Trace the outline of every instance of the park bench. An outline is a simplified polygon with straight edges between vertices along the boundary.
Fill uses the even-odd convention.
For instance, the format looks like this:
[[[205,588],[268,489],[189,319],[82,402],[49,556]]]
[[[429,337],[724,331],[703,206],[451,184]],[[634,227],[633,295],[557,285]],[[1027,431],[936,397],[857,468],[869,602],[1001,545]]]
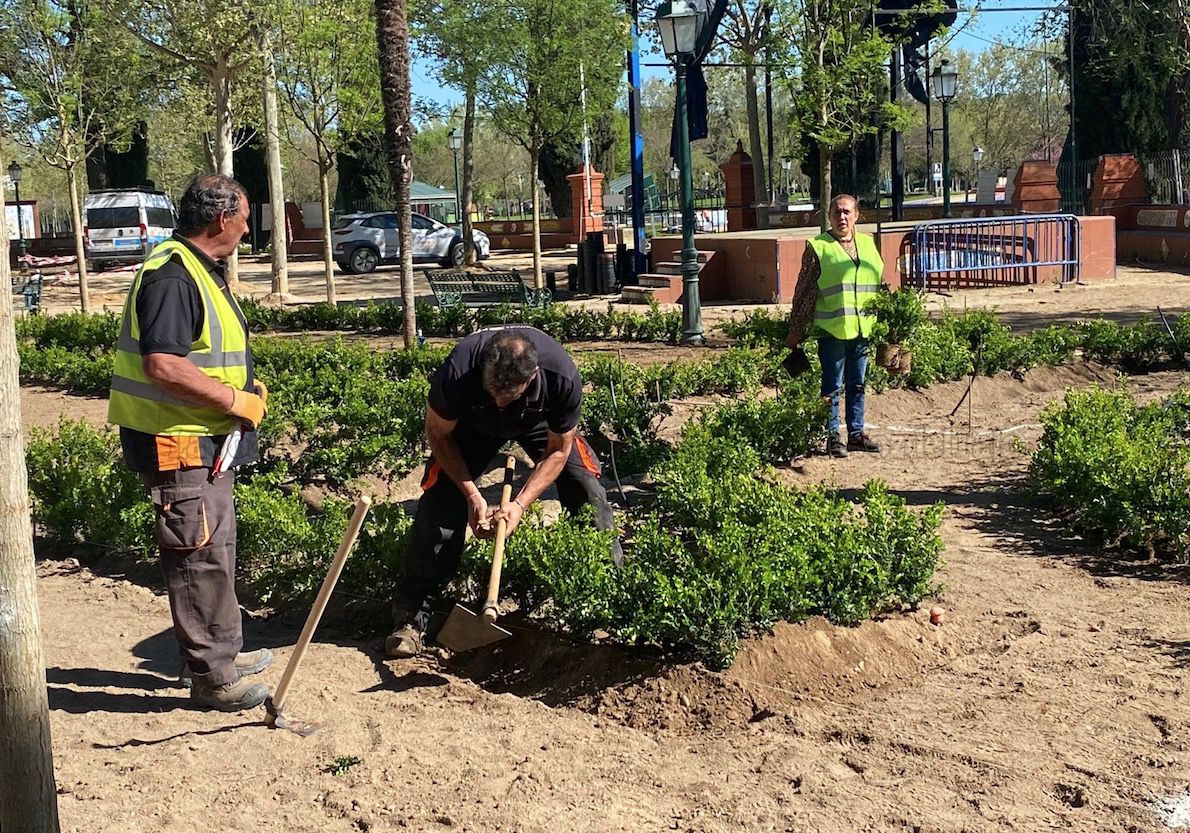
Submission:
[[[470,272],[449,270],[427,271],[427,279],[440,307],[462,306],[469,307],[479,307],[510,303],[525,306],[544,306],[552,298],[548,289],[539,290],[526,286],[519,273],[515,271],[497,272]]]
[[[41,271],[36,271],[21,284],[14,283],[12,290],[13,294],[23,296],[25,311],[32,313],[40,312],[43,283]]]

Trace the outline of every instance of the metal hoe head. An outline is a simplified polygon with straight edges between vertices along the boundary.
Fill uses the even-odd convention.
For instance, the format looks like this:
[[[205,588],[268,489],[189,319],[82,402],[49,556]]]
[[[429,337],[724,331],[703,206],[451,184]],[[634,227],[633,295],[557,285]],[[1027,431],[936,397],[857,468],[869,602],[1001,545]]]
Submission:
[[[471,650],[510,637],[511,633],[460,605],[456,604],[437,635],[436,641],[456,653]]]
[[[284,729],[303,737],[308,737],[320,731],[326,727],[325,723],[307,721],[286,715],[276,707],[271,696],[265,704],[268,715],[266,722],[269,727]]]

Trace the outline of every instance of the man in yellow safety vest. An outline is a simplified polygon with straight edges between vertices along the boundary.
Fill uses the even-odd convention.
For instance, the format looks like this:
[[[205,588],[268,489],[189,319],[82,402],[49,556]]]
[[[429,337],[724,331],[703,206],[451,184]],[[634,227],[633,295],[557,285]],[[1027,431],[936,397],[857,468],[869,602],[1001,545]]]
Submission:
[[[114,364],[108,419],[119,427],[125,462],[144,479],[156,511],[155,532],[170,602],[174,630],[185,665],[183,680],[191,682],[191,699],[202,706],[231,712],[260,705],[269,696],[266,686],[247,680],[273,661],[267,648],[243,654],[241,614],[235,592],[236,532],[233,488],[235,467],[258,459],[257,428],[266,413],[267,389],[255,377],[246,321],[226,282],[224,260],[235,251],[248,226],[248,198],[245,189],[232,178],[214,174],[195,177],[181,198],[176,233],[153,249],[134,278],[126,300]]]
[[[865,380],[868,361],[868,339],[876,318],[861,311],[880,290],[884,265],[873,236],[855,231],[859,215],[857,198],[844,194],[833,197],[829,208],[830,230],[808,241],[794,295],[786,346],[798,351],[811,328],[816,337],[821,365],[821,393],[830,405],[827,452],[836,457],[846,457],[849,451],[879,452],[880,448],[864,430]],[[839,398],[845,385],[847,441],[839,437]]]

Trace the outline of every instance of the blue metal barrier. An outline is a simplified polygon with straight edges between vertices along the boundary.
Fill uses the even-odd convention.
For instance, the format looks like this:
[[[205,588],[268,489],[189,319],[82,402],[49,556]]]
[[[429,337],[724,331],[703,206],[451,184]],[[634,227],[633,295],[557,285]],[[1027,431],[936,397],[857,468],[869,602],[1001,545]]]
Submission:
[[[907,239],[908,245],[906,284],[923,289],[964,288],[1016,284],[1033,284],[1056,278],[1062,283],[1078,282],[1082,228],[1077,217],[1069,214],[1038,214],[1030,215],[930,221],[917,225]]]

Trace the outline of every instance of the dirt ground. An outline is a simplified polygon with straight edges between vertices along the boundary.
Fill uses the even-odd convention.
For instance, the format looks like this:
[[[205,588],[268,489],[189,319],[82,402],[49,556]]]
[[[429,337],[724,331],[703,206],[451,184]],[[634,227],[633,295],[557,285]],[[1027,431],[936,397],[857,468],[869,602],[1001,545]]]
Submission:
[[[924,608],[848,629],[816,619],[747,641],[733,668],[716,674],[697,666],[665,666],[603,646],[578,646],[524,627],[494,650],[385,664],[376,644],[327,631],[313,645],[289,698],[289,712],[333,725],[309,740],[263,726],[264,711],[232,716],[194,711],[173,680],[178,666],[167,606],[152,571],[103,560],[82,567],[66,553],[40,563],[39,572],[62,828],[71,833],[142,833],[214,828],[242,831],[780,831],[1156,831],[1190,825],[1189,567],[1127,558],[1072,537],[1038,504],[1022,480],[1027,459],[1014,444],[1036,441],[1038,412],[1067,386],[1115,382],[1112,369],[1084,365],[977,380],[973,406],[947,418],[966,385],[947,383],[920,393],[894,391],[869,397],[868,420],[885,453],[834,460],[816,456],[781,474],[792,482],[826,481],[847,492],[878,476],[915,506],[945,501],[944,622],[932,627]],[[1190,277],[1122,270],[1120,281],[1100,286],[987,293],[987,300],[1029,327],[1091,310],[1133,315],[1156,306],[1190,309]],[[105,402],[28,387],[22,394],[27,426],[53,424],[60,413],[102,420]],[[252,618],[245,623],[249,645],[273,647],[280,661],[261,678],[276,686],[301,622]],[[1134,378],[1132,388],[1144,397],[1156,397],[1190,380],[1182,371],[1166,370]],[[341,755],[360,759],[338,775],[332,771]]]

